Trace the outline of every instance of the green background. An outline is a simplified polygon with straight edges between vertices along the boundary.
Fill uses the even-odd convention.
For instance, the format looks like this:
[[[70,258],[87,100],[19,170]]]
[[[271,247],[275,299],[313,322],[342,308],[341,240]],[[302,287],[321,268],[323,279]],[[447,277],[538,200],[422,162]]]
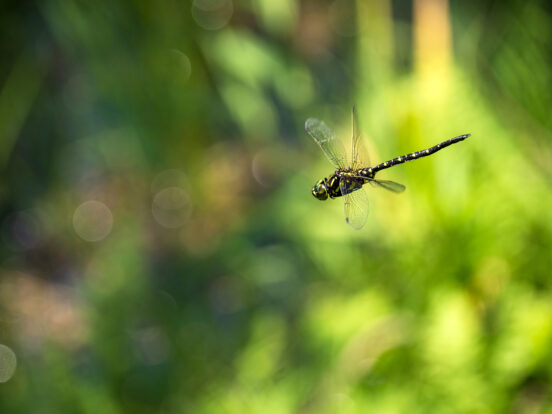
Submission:
[[[552,413],[552,194],[549,187],[552,174],[552,10],[546,1],[373,1],[211,0],[146,2],[47,0],[37,2],[5,1],[0,6],[0,169],[0,413]],[[370,187],[371,212],[364,229],[355,232],[345,224],[342,200],[317,201],[311,195],[311,186],[333,168],[302,127],[309,116],[323,119],[347,142],[351,134],[350,109],[355,103],[372,165],[468,132],[473,136],[432,156],[386,170],[377,177],[405,183],[407,190],[401,196]]]

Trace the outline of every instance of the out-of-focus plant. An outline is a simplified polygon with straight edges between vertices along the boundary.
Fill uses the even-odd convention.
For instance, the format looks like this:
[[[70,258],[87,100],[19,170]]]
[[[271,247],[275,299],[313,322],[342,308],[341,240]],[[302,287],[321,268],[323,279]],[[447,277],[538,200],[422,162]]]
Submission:
[[[386,412],[545,412],[550,409],[550,354],[552,334],[549,270],[551,266],[550,117],[550,9],[545,2],[506,1],[495,5],[437,0],[354,2],[194,0],[190,2],[122,3],[47,0],[39,5],[7,4],[0,6],[3,59],[0,63],[0,259],[0,411],[8,413],[49,412],[347,413]],[[309,190],[317,179],[332,172],[330,165],[302,129],[309,115],[326,120],[346,141],[350,135],[350,107],[358,106],[364,139],[374,163],[469,132],[472,138],[435,156],[385,171],[385,176],[408,185],[400,197],[370,189],[371,213],[363,231],[353,233],[343,221],[342,203],[314,201]]]

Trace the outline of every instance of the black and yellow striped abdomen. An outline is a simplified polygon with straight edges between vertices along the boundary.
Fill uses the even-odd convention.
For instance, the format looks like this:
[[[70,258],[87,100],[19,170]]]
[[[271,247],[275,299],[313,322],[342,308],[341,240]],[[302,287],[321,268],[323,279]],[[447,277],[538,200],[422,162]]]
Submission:
[[[462,141],[470,136],[472,134],[464,134],[448,140],[430,148],[401,156],[385,162],[373,167],[369,168],[365,168],[359,171],[360,175],[368,177],[372,179],[377,172],[405,162],[413,160],[427,156],[432,154],[448,146],[458,142]]]

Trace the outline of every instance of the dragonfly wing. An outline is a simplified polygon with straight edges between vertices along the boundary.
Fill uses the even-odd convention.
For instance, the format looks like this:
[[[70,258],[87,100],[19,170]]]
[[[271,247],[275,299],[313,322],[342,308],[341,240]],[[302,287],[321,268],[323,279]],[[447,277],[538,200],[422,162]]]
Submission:
[[[305,128],[308,133],[320,147],[332,164],[337,168],[347,168],[347,160],[344,147],[341,141],[337,137],[334,131],[325,124],[324,122],[314,118],[308,118],[305,123]]]
[[[347,185],[344,179],[340,183],[340,188],[342,195],[344,198],[344,204],[345,220],[353,229],[358,230],[364,226],[367,220],[369,209],[369,202],[367,194],[362,187],[354,191],[347,193]]]
[[[398,193],[405,191],[406,187],[399,183],[393,181],[385,180],[379,180],[371,178],[358,175],[354,175],[351,177],[362,179],[368,181],[372,184],[393,192]]]
[[[404,191],[405,191],[406,187],[403,185],[399,183],[393,181],[383,180],[369,179],[370,182],[392,192],[396,193],[400,193]]]
[[[362,143],[359,122],[358,118],[358,114],[354,105],[352,111],[352,122],[353,126],[352,145],[352,157],[351,168],[354,170],[359,169],[366,165],[370,165],[369,159],[366,151]]]

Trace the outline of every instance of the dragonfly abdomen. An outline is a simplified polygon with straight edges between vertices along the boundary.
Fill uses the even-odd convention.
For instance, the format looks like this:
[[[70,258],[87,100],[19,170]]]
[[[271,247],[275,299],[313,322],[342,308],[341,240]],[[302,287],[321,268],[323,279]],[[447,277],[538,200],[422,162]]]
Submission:
[[[472,134],[464,134],[448,140],[441,143],[430,148],[401,156],[385,162],[378,165],[374,167],[362,170],[367,172],[372,175],[379,171],[389,168],[395,165],[401,164],[409,161],[428,156],[446,147],[455,143],[462,141],[470,136]]]

